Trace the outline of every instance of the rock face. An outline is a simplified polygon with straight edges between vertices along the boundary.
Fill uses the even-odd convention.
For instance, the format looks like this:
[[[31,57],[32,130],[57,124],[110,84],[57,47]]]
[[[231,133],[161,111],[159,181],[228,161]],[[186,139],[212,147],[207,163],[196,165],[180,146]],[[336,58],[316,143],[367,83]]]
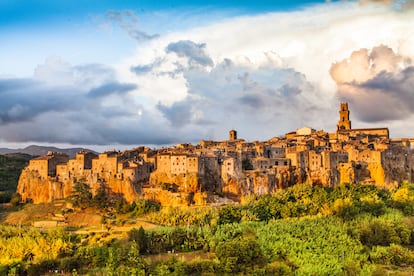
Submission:
[[[94,194],[104,185],[107,193],[114,196],[123,196],[129,203],[140,197],[158,201],[167,206],[198,204],[203,204],[211,198],[224,195],[234,200],[240,200],[244,196],[255,194],[268,194],[298,183],[305,183],[330,187],[344,183],[374,184],[383,187],[391,187],[403,181],[413,182],[414,166],[414,156],[412,150],[413,139],[389,139],[388,128],[360,129],[352,129],[347,104],[341,104],[340,115],[336,133],[328,133],[307,127],[288,133],[283,137],[275,137],[267,141],[248,142],[238,138],[235,130],[230,131],[229,141],[200,141],[198,145],[182,144],[155,151],[142,147],[123,152],[108,152],[97,155],[90,152],[81,152],[71,159],[65,154],[53,153],[31,160],[29,166],[22,171],[18,186],[18,191],[24,200],[39,203],[67,197],[71,195],[74,184],[80,181],[87,183]]]

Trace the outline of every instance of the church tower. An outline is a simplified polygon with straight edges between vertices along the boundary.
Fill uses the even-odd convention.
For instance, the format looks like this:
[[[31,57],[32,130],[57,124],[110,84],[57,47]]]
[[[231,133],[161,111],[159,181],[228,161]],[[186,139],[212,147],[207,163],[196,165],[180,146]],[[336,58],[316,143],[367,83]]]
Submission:
[[[351,128],[351,122],[349,119],[349,114],[350,112],[348,108],[348,104],[346,103],[341,103],[339,113],[340,117],[339,121],[337,125],[337,131],[346,130],[350,130]]]
[[[232,141],[237,140],[237,131],[235,130],[230,130],[229,133],[229,140]]]

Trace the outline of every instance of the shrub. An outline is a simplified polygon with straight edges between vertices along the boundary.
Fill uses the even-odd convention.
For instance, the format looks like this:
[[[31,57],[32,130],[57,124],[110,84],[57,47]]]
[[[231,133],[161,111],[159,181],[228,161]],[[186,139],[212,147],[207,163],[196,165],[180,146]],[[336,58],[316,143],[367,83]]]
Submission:
[[[414,253],[408,249],[396,244],[391,244],[391,247],[375,246],[370,254],[371,259],[374,263],[386,265],[394,265],[398,266],[409,265],[414,265]]]
[[[259,243],[254,239],[244,239],[238,240],[233,240],[219,243],[216,248],[215,254],[217,258],[220,262],[220,266],[223,272],[228,273],[239,272],[243,271],[248,268],[252,268],[255,266],[262,267],[265,263],[265,259],[263,255]]]
[[[237,223],[239,223],[240,222],[242,217],[241,208],[234,207],[233,205],[228,205],[219,209],[219,219],[218,224]]]
[[[139,252],[140,253],[142,254],[147,252],[148,243],[146,234],[142,226],[139,228],[134,228],[128,232],[128,239],[131,241],[133,241],[137,244]]]

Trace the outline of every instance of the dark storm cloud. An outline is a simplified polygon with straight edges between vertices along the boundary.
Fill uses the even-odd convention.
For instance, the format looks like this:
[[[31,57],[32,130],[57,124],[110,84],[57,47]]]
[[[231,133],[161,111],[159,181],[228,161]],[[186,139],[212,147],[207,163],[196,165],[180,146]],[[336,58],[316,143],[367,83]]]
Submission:
[[[168,144],[180,141],[170,130],[156,122],[151,118],[151,114],[145,116],[139,121],[130,118],[128,119],[117,117],[108,118],[104,116],[107,114],[102,109],[102,112],[76,112],[70,119],[67,113],[56,112],[52,112],[41,114],[34,120],[30,122],[22,122],[17,125],[12,124],[1,126],[2,134],[2,138],[8,140],[15,142],[26,142],[30,141],[48,143],[67,143],[76,145],[97,145],[120,144],[130,145],[149,144]]]
[[[106,13],[106,17],[110,20],[117,23],[124,30],[134,39],[138,41],[144,41],[154,39],[160,36],[157,34],[149,34],[145,32],[138,27],[139,20],[137,16],[134,11],[129,10],[121,11],[117,11],[111,10]]]
[[[158,103],[157,107],[170,122],[174,127],[181,127],[191,122],[192,120],[192,106],[194,106],[195,102],[187,98],[185,100],[178,102],[175,103],[170,106],[168,106]]]
[[[47,111],[66,110],[71,108],[71,100],[74,95],[70,95],[72,90],[67,87],[61,88],[60,90],[54,87],[45,87],[40,83],[36,81],[24,79],[0,79],[0,95],[2,99],[0,102],[0,125],[16,122],[32,120],[35,117],[43,112]]]
[[[36,76],[41,79],[20,79],[16,78],[0,79],[0,140],[16,142],[70,143],[83,145],[92,144],[104,145],[109,144],[168,144],[181,140],[172,133],[159,113],[147,109],[141,104],[135,100],[132,91],[138,87],[134,84],[120,82],[116,80],[113,69],[104,65],[94,64],[73,67],[56,59],[39,66]],[[68,73],[69,78],[61,75],[63,71]],[[64,84],[60,85],[58,80],[63,80]]]
[[[414,113],[414,96],[413,92],[414,84],[414,67],[410,65],[410,60],[397,54],[389,47],[382,45],[371,49],[363,49],[353,52],[350,59],[333,64],[330,72],[333,79],[337,82],[338,88],[338,95],[341,101],[346,101],[351,103],[355,112],[355,116],[361,120],[367,122],[377,122],[402,119]]]
[[[137,88],[136,84],[131,84],[115,82],[110,82],[112,83],[106,83],[98,87],[94,88],[89,91],[88,96],[93,98],[98,97],[103,97],[108,96],[112,94],[123,94],[128,92]]]
[[[158,108],[170,123],[180,129],[190,129],[198,126],[203,127],[207,138],[214,132],[226,133],[229,129],[236,128],[242,132],[249,133],[252,137],[256,135],[260,137],[267,136],[272,137],[278,129],[290,131],[292,126],[302,126],[302,122],[309,122],[317,112],[308,96],[311,97],[315,92],[313,86],[307,82],[305,76],[289,68],[281,68],[269,66],[257,68],[249,64],[243,65],[238,64],[229,59],[225,59],[220,63],[216,64],[211,70],[207,71],[202,68],[194,68],[189,65],[182,73],[188,88],[188,97],[171,105],[159,104]],[[296,97],[305,93],[305,97]],[[307,117],[302,119],[302,115]]]
[[[249,106],[250,107],[259,109],[260,108],[264,106],[264,103],[261,97],[260,96],[252,95],[246,95],[239,98],[238,97],[238,102],[243,105]]]
[[[188,40],[182,40],[177,42],[171,43],[166,48],[167,53],[172,52],[176,53],[180,57],[188,57],[190,65],[198,64],[202,66],[213,66],[213,60],[205,53],[206,44],[202,43],[198,44]]]

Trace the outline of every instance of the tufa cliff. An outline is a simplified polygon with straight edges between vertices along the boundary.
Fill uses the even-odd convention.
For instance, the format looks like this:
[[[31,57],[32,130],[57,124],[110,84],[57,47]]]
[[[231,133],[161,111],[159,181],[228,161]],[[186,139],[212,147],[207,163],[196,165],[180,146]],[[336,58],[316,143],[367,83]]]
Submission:
[[[103,184],[108,195],[115,197],[124,197],[129,203],[141,197],[157,201],[166,206],[197,205],[220,201],[218,197],[238,200],[247,195],[268,194],[298,183],[308,183],[313,185],[330,186],[346,183],[374,184],[385,188],[394,186],[403,181],[412,181],[414,159],[411,148],[412,139],[389,139],[388,128],[360,129],[352,129],[349,114],[348,105],[343,103],[340,107],[340,117],[335,134],[304,127],[283,136],[260,142],[248,142],[237,137],[235,129],[230,131],[228,141],[200,141],[197,145],[181,144],[158,150],[152,150],[142,147],[122,152],[106,152],[98,155],[90,152],[81,151],[73,158],[69,159],[66,154],[52,152],[32,160],[22,172],[19,180],[17,192],[21,194],[24,201],[30,201],[35,203],[48,202],[70,196],[75,183],[81,181],[87,184],[94,195]]]

